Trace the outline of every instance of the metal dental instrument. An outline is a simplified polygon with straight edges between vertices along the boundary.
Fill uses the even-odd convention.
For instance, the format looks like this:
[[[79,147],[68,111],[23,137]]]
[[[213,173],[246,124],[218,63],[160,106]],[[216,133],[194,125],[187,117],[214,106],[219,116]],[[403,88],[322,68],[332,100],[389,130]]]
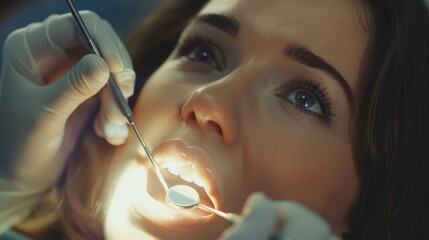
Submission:
[[[155,161],[150,151],[144,141],[142,137],[135,124],[133,116],[132,111],[127,102],[115,80],[112,77],[112,75],[110,75],[108,80],[108,84],[114,97],[120,108],[123,114],[127,119],[129,125],[131,125],[140,142],[144,149],[157,176],[166,193],[170,189],[162,175],[160,170]],[[83,36],[86,41],[87,47],[89,48],[90,52],[102,57],[100,52],[93,41],[79,13],[76,9],[72,0],[65,0]]]
[[[174,206],[187,209],[197,207],[205,211],[216,215],[228,221],[229,223],[234,224],[239,222],[243,219],[241,216],[231,213],[226,213],[221,211],[204,205],[200,203],[200,199],[199,195],[197,191],[191,187],[186,185],[175,185],[168,190],[166,196],[167,202]]]

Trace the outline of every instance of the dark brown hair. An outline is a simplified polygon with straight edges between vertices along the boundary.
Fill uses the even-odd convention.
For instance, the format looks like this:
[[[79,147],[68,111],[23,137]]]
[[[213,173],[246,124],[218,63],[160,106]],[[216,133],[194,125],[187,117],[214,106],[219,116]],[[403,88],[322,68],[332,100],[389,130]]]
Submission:
[[[355,149],[358,169],[361,179],[361,192],[350,221],[352,232],[351,239],[423,239],[426,234],[428,209],[428,188],[425,183],[429,181],[428,154],[428,111],[429,51],[429,27],[428,10],[423,0],[391,0],[387,1],[377,0],[368,0],[374,19],[373,27],[375,31],[374,43],[368,71],[361,90],[359,107],[356,116],[356,128]]]

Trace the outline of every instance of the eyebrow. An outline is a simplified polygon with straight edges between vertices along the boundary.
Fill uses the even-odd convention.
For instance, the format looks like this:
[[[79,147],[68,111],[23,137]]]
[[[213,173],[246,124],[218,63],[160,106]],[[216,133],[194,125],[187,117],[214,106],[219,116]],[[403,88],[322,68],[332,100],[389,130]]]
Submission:
[[[350,86],[348,83],[336,69],[325,60],[312,52],[306,47],[302,45],[295,43],[291,43],[285,48],[284,53],[286,56],[300,63],[310,67],[322,70],[329,74],[332,78],[338,82],[345,93],[350,106],[353,110],[354,106],[354,100],[352,91]]]
[[[239,31],[239,26],[238,22],[235,17],[219,14],[203,14],[195,17],[194,21],[199,22],[203,22],[209,24],[218,29],[226,33],[232,37],[236,37]]]
[[[337,70],[325,60],[311,51],[306,46],[296,43],[290,43],[284,50],[285,56],[290,58],[293,60],[310,67],[314,68],[319,69],[327,73],[335,80],[336,80],[344,91],[350,107],[354,110],[354,102],[353,93],[349,84],[339,72],[338,70]],[[209,24],[218,29],[235,38],[239,32],[240,29],[239,24],[235,17],[221,14],[216,14],[212,13],[210,14],[204,14],[196,16],[193,21],[197,22],[201,22]]]

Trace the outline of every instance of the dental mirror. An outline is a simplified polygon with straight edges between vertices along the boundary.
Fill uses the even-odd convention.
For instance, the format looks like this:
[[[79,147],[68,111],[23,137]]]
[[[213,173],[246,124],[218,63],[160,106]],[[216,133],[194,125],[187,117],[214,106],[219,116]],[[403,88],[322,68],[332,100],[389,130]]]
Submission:
[[[230,213],[226,213],[210,207],[204,205],[200,203],[200,197],[197,191],[193,188],[189,186],[185,185],[174,185],[167,190],[166,196],[167,202],[173,206],[188,209],[192,208],[197,207],[203,210],[211,213],[223,218],[232,224],[241,221],[241,217],[235,214]]]
[[[199,203],[200,199],[198,192],[193,188],[189,186],[185,185],[175,185],[168,189],[168,190],[166,194],[166,198],[169,203],[174,206],[187,209],[196,207]]]

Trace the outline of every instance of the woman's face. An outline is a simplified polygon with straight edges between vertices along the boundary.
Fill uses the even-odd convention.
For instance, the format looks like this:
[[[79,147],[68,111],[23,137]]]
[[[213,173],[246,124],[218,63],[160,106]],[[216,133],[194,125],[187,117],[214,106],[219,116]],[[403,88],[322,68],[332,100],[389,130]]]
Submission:
[[[226,212],[240,213],[243,203],[251,192],[261,191],[274,200],[288,200],[302,203],[326,219],[337,234],[346,230],[347,213],[355,197],[359,187],[353,155],[351,125],[356,93],[364,71],[369,40],[363,25],[362,8],[352,1],[334,0],[317,1],[279,0],[213,0],[187,25],[172,55],[151,77],[143,89],[135,109],[136,122],[170,186],[185,183],[199,190],[204,203]],[[129,141],[116,152],[108,195],[110,200],[105,223],[107,236],[111,238],[124,237],[124,231],[134,238],[144,236],[145,232],[160,238],[206,239],[215,237],[229,225],[215,216],[193,210],[179,211],[165,205],[162,189],[141,150],[137,139],[131,136]],[[124,172],[137,174],[126,183]],[[115,200],[117,194],[126,195],[127,200]],[[204,196],[204,190],[196,185],[203,185],[209,197]]]

